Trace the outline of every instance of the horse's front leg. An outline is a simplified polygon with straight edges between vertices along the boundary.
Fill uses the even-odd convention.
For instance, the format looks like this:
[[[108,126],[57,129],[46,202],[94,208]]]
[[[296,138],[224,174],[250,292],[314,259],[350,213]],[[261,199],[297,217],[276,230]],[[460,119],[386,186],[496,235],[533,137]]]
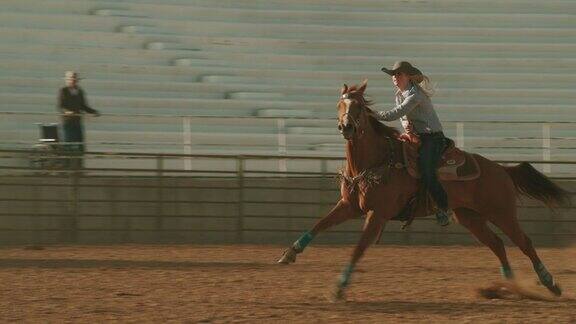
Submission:
[[[325,216],[317,222],[311,230],[304,233],[292,244],[292,246],[285,250],[282,256],[278,261],[278,263],[284,264],[295,263],[297,254],[301,253],[317,234],[343,222],[350,219],[360,217],[362,212],[354,208],[347,202],[341,199],[334,208]]]
[[[345,290],[350,283],[351,276],[357,263],[363,255],[368,246],[374,242],[385,223],[387,219],[382,213],[370,212],[367,216],[363,232],[359,241],[354,251],[353,252],[351,260],[344,270],[339,279],[336,290],[333,297],[338,300],[343,298]]]

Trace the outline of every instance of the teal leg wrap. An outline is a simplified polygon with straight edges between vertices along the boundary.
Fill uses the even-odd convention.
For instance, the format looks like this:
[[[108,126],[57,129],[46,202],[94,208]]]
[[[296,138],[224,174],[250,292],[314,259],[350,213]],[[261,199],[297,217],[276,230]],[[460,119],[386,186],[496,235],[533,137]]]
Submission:
[[[339,283],[339,287],[342,288],[344,288],[348,286],[350,282],[351,275],[354,269],[354,267],[352,264],[348,264],[350,265],[347,265],[340,277]]]
[[[552,275],[551,275],[543,264],[544,263],[539,263],[534,265],[534,269],[536,272],[540,281],[543,285],[547,287],[551,287],[554,286],[554,281]]]
[[[309,232],[305,232],[293,245],[293,248],[299,253],[303,251],[306,247],[312,240],[313,239],[313,235]]]
[[[502,275],[505,279],[513,279],[514,277],[513,272],[509,265],[505,266],[501,266],[500,270]]]

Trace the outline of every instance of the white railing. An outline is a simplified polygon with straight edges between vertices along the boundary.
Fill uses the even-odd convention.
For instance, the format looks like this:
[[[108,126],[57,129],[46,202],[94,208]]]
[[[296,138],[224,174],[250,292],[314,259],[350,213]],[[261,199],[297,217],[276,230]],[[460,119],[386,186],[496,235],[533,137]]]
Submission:
[[[265,148],[267,152],[276,152],[280,155],[317,149],[321,144],[297,144],[289,143],[290,127],[315,127],[319,129],[334,129],[334,144],[340,139],[335,129],[335,119],[300,117],[265,117],[243,116],[205,116],[140,114],[136,115],[118,114],[105,114],[100,118],[86,120],[88,144],[100,150],[105,150],[117,147],[143,148],[158,145],[169,148],[169,152],[180,152],[186,155],[199,152],[204,148],[208,150],[217,147],[224,147],[230,143],[207,144],[194,142],[195,127],[210,125],[217,127],[236,126],[240,125],[254,128],[253,134],[274,135],[277,139],[274,144],[238,144],[233,147],[240,150],[245,146]],[[534,136],[534,130],[530,129],[531,136],[524,135],[524,131],[520,130],[513,136],[505,138],[512,143],[523,140],[539,141],[539,145],[521,148],[532,150],[541,157],[539,161],[548,162],[554,160],[553,149],[558,147],[553,143],[568,139],[576,139],[576,121],[493,121],[465,120],[453,121],[449,120],[444,122],[448,135],[454,138],[458,147],[467,149],[473,152],[477,149],[487,149],[481,146],[475,146],[467,132],[473,131],[476,126],[484,127],[489,124],[497,129],[502,130],[530,125],[539,130],[539,136]],[[173,142],[149,142],[95,141],[90,139],[90,131],[98,124],[120,122],[133,125],[148,120],[155,120],[155,123],[166,124],[171,129],[182,129],[181,139]],[[58,122],[58,114],[34,112],[0,112],[1,119],[22,122],[23,118],[31,123]],[[29,148],[34,142],[29,140],[13,139],[0,142],[4,148]],[[311,151],[319,155],[327,155],[342,154],[342,149],[329,151]],[[553,131],[557,128],[568,129],[568,136],[552,136]],[[279,160],[278,165],[278,171],[288,171],[286,160]],[[552,172],[551,164],[543,164],[542,169],[546,174]],[[184,160],[184,170],[191,170],[190,160]],[[257,130],[261,127],[266,127],[272,131],[265,133]],[[576,157],[576,145],[560,148],[568,150],[574,149]],[[485,139],[497,139],[486,134]],[[318,134],[310,133],[310,138]],[[38,138],[36,134],[28,138]],[[491,147],[492,150],[498,150],[498,147]]]

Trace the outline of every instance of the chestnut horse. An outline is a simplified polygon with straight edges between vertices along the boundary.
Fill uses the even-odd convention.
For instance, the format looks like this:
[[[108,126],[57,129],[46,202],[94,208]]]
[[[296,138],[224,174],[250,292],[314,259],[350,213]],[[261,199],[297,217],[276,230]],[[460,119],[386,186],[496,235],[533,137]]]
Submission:
[[[344,178],[351,180],[362,178],[366,171],[376,168],[385,169],[387,175],[383,181],[368,185],[360,180],[352,187],[343,180],[341,186],[341,196],[334,208],[309,231],[305,233],[286,250],[278,262],[285,264],[295,262],[297,254],[302,252],[317,234],[345,221],[366,215],[363,231],[349,263],[340,277],[335,294],[335,298],[342,298],[355,267],[368,246],[374,242],[387,221],[398,215],[418,190],[420,181],[409,175],[402,163],[402,142],[396,129],[386,126],[375,119],[369,103],[363,96],[368,82],[364,81],[360,86],[343,87],[338,105],[338,129],[346,140],[346,166]],[[538,256],[530,240],[520,227],[517,217],[516,197],[520,193],[544,202],[549,207],[562,204],[568,200],[568,193],[527,163],[512,167],[502,166],[479,155],[474,155],[481,170],[481,176],[474,180],[464,181],[440,181],[449,196],[449,206],[454,212],[454,217],[482,243],[489,247],[500,261],[502,274],[507,280],[514,277],[508,260],[503,242],[488,226],[488,221],[501,229],[530,259],[541,283],[557,296],[561,295],[561,290]]]

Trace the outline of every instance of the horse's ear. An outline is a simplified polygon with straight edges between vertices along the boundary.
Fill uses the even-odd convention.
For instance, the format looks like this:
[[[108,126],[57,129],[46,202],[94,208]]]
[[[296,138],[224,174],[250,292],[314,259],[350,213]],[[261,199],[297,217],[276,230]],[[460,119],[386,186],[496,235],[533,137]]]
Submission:
[[[348,88],[348,87],[345,83],[341,89],[341,95],[345,94],[346,92],[347,94]]]
[[[362,95],[366,89],[368,81],[367,79],[364,79],[359,88],[357,91],[361,93]]]

